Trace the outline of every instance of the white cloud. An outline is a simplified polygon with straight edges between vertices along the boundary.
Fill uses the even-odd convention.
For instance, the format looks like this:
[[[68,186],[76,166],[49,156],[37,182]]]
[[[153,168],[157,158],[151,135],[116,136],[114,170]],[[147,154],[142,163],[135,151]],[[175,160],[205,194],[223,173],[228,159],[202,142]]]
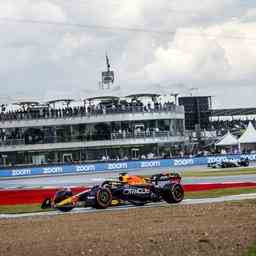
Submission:
[[[63,12],[62,8],[54,3],[49,1],[41,1],[21,0],[17,1],[11,0],[7,2],[4,2],[4,1],[0,3],[0,13],[1,17],[29,18],[41,20],[41,19],[53,21],[62,21],[62,22],[66,20],[65,14]]]
[[[154,61],[145,66],[138,75],[142,78],[144,76],[148,78],[152,83],[167,80],[175,82],[182,82],[190,86],[191,82],[201,89],[204,89],[205,85],[209,90],[209,85],[216,87],[225,85],[225,82],[233,81],[234,85],[237,87],[240,80],[256,80],[255,70],[256,60],[256,49],[253,44],[256,40],[250,40],[256,31],[256,23],[246,23],[239,21],[233,22],[229,22],[206,28],[205,29],[196,27],[188,29],[178,29],[173,40],[165,47],[159,46],[154,52]]]
[[[250,8],[240,4],[241,0],[202,0],[196,5],[194,1],[180,0],[175,0],[171,2],[167,0],[138,0],[135,5],[133,1],[111,1],[103,2],[98,0],[90,1],[68,1],[50,0],[46,1],[18,0],[0,2],[0,17],[20,18],[53,22],[73,23],[97,26],[93,28],[33,24],[14,22],[7,22],[0,19],[0,32],[3,36],[0,43],[0,76],[2,83],[7,85],[6,94],[14,95],[21,90],[29,96],[51,95],[51,91],[67,92],[71,86],[70,94],[76,95],[89,88],[97,88],[101,73],[105,68],[105,51],[109,54],[112,67],[116,72],[116,80],[122,87],[135,88],[158,83],[179,84],[184,84],[182,91],[193,86],[200,88],[201,92],[214,94],[218,95],[233,88],[234,96],[230,100],[229,104],[236,103],[238,96],[243,102],[248,103],[248,94],[241,96],[246,84],[252,85],[256,78],[255,72],[256,56],[255,40],[248,40],[244,38],[255,38],[256,26],[255,8]],[[129,27],[145,30],[144,32],[116,29]],[[225,98],[220,95],[219,103],[226,104]],[[150,30],[162,31],[162,33],[154,33]],[[99,28],[102,26],[111,27],[108,29]],[[256,89],[252,86],[251,90],[256,93]],[[175,90],[181,89],[177,86]]]

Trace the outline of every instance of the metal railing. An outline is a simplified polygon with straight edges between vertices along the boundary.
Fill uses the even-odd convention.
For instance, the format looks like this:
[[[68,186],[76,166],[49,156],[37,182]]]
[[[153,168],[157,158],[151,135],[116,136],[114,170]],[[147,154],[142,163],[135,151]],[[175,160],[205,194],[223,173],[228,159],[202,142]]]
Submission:
[[[114,108],[107,108],[105,109],[99,108],[92,109],[89,111],[84,108],[72,109],[52,109],[45,112],[28,112],[30,111],[22,112],[21,111],[6,113],[0,113],[0,122],[11,121],[24,121],[28,120],[51,119],[62,119],[76,117],[86,117],[102,115],[109,115],[129,113],[156,113],[167,112],[184,113],[184,108],[181,106],[170,104],[170,105],[152,108],[149,108],[145,106],[129,106]]]
[[[153,137],[151,138],[158,137],[167,137],[172,136],[179,135],[181,134],[176,134],[172,132],[166,131],[148,131],[150,132],[144,131],[140,131],[142,132],[126,133],[125,132],[119,133],[111,133],[111,138],[112,140],[119,139],[124,139],[141,138],[148,138]]]
[[[6,139],[8,140],[3,140],[1,141],[0,139],[0,146],[12,146],[21,145],[25,144],[25,140],[23,139]]]
[[[23,139],[9,139],[0,141],[0,147],[8,146],[25,145],[47,144],[60,143],[84,142],[99,141],[103,140],[107,141],[125,139],[131,139],[150,138],[178,136],[183,136],[183,134],[179,132],[161,131],[151,131],[149,132],[145,131],[141,131],[139,132],[124,132],[120,133],[118,132],[112,133],[109,135],[95,136],[97,135],[93,135],[65,136],[50,136],[42,138],[41,140],[31,141]]]

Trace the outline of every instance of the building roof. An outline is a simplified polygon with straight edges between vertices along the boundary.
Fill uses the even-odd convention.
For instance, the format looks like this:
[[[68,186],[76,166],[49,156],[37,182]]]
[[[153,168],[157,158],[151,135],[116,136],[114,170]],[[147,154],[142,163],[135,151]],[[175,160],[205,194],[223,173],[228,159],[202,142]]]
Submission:
[[[139,93],[137,94],[132,94],[125,96],[128,98],[137,98],[148,97],[152,97],[150,98],[155,97],[159,97],[160,95],[161,94],[151,93]]]
[[[35,101],[19,101],[12,104],[22,106],[28,105],[27,106],[35,105],[39,105],[39,102]]]
[[[47,104],[54,104],[59,102],[63,102],[67,104],[68,104],[73,101],[75,100],[71,99],[56,99],[54,100],[48,101]]]
[[[252,115],[256,115],[256,108],[230,108],[228,109],[212,109],[211,112],[211,116],[217,116],[215,117],[222,116],[235,116]]]
[[[117,100],[120,98],[116,96],[97,96],[96,97],[92,97],[85,99],[89,101],[96,100]]]

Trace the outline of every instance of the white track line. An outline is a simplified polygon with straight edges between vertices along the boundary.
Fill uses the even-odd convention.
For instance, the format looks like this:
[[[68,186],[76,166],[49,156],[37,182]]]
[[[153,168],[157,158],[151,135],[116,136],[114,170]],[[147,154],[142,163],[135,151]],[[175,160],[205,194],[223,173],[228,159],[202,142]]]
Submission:
[[[51,216],[68,214],[89,213],[101,212],[110,211],[116,211],[125,210],[133,208],[142,208],[163,207],[170,206],[170,205],[163,202],[159,202],[161,203],[150,203],[144,206],[140,206],[126,205],[122,206],[112,207],[102,210],[95,209],[90,207],[91,208],[76,208],[71,211],[72,212],[65,213],[58,211],[41,212],[33,213],[11,214],[0,214],[0,218],[5,219],[19,218],[26,217],[47,216]],[[183,200],[180,204],[172,204],[172,206],[183,205],[205,204],[208,203],[216,203],[230,201],[237,201],[249,199],[256,199],[256,193],[252,193],[248,194],[244,194],[227,196],[223,196],[214,198],[192,199],[187,199]]]

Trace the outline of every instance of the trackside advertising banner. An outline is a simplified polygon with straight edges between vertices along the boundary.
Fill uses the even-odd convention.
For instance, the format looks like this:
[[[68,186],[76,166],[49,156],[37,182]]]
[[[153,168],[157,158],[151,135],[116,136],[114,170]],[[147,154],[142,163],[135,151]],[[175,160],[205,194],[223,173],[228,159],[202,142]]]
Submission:
[[[185,158],[153,160],[148,160],[116,162],[104,163],[82,164],[58,165],[54,166],[18,168],[8,168],[0,170],[0,177],[27,177],[37,175],[53,175],[70,174],[81,173],[98,172],[121,171],[146,168],[167,167],[165,168],[199,165],[206,165],[209,163],[217,162],[221,162],[227,160],[232,160],[236,161],[242,158],[247,158],[251,161],[256,161],[256,154],[250,154],[242,155],[236,154],[238,155],[227,155],[209,156],[203,157]]]

